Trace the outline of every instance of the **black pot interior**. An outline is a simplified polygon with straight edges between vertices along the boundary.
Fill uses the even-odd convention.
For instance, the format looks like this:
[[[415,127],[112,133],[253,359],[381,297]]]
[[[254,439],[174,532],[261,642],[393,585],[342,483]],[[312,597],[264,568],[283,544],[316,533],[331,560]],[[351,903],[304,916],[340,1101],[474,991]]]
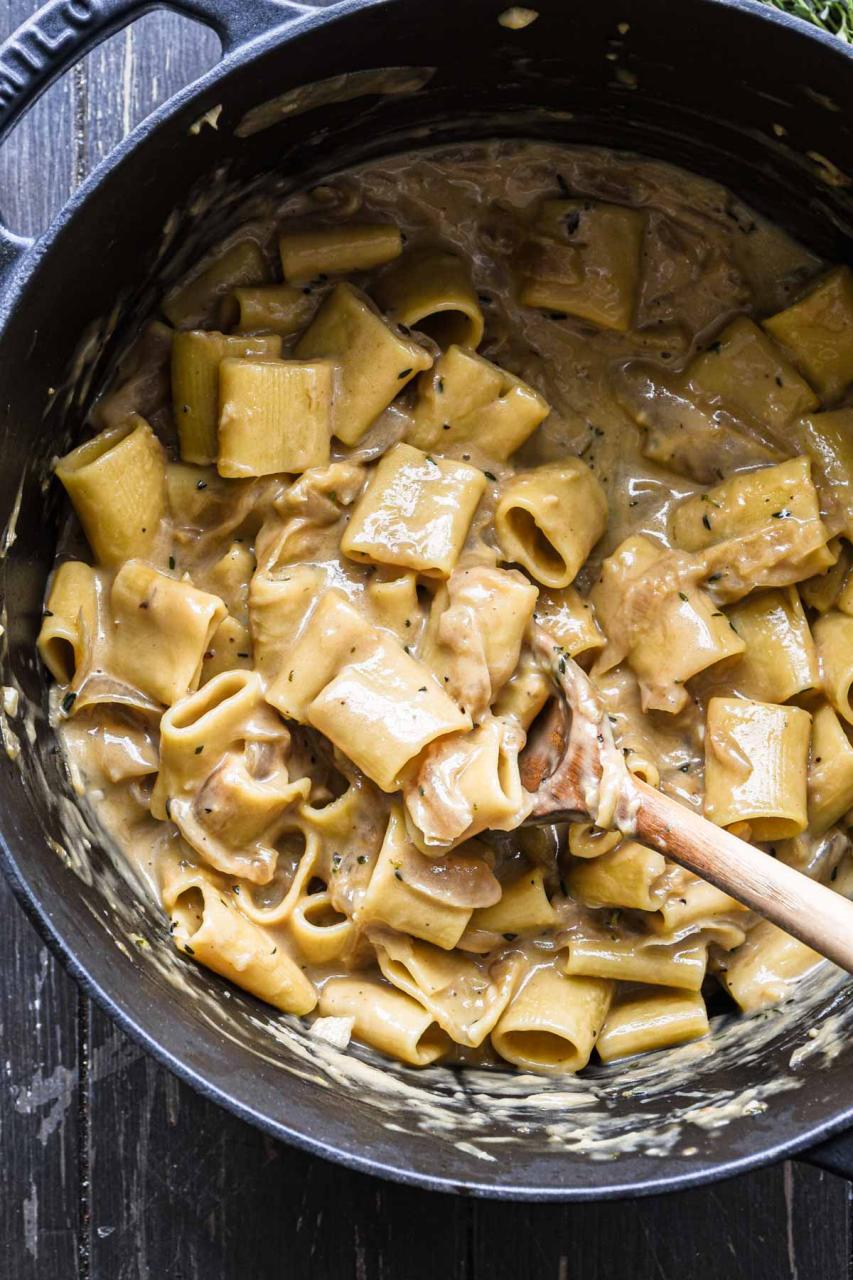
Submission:
[[[841,46],[768,16],[756,5],[680,0],[676,22],[670,0],[601,0],[591,7],[541,0],[537,22],[517,33],[497,24],[501,0],[393,0],[259,44],[186,95],[81,194],[13,282],[2,339],[0,525],[9,522],[2,568],[5,604],[4,680],[21,688],[23,712],[3,727],[10,756],[0,771],[1,822],[11,877],[76,972],[130,1030],[197,1084],[276,1134],[380,1172],[496,1194],[560,1197],[626,1193],[700,1179],[765,1159],[843,1121],[853,1061],[842,1034],[853,1019],[849,995],[829,976],[777,1011],[742,1021],[717,1020],[713,1041],[572,1079],[551,1081],[500,1073],[417,1072],[384,1062],[358,1046],[345,1055],[316,1043],[296,1020],[280,1016],[176,956],[160,919],[78,815],[45,721],[46,689],[34,647],[60,510],[58,486],[46,482],[48,462],[79,433],[87,404],[110,362],[167,280],[240,218],[245,191],[292,187],[374,154],[474,137],[525,136],[617,147],[659,157],[716,178],[832,260],[850,259],[853,156],[848,106],[853,60]],[[374,76],[329,85],[328,100],[241,138],[236,131],[251,109],[302,84],[393,67],[380,93]],[[222,103],[218,129],[188,130],[201,113]]]

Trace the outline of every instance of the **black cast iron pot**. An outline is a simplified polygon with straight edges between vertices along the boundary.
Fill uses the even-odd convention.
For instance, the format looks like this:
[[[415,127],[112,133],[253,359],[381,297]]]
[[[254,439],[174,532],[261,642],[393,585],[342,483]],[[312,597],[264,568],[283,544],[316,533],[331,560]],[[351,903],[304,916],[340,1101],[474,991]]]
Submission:
[[[315,8],[265,0],[172,0],[172,7],[210,23],[224,40],[220,66],[149,118],[74,196],[47,233],[31,245],[0,230],[0,524],[7,527],[0,566],[5,607],[1,679],[21,689],[23,710],[3,728],[10,757],[0,756],[0,832],[4,872],[43,934],[85,989],[142,1045],[193,1086],[272,1135],[360,1169],[435,1188],[522,1199],[588,1199],[685,1187],[805,1150],[853,1122],[853,988],[829,977],[806,985],[797,1001],[752,1019],[715,1019],[712,1053],[704,1043],[568,1081],[394,1066],[357,1047],[344,1056],[318,1042],[304,1029],[174,954],[159,915],[143,901],[79,817],[54,753],[45,715],[45,681],[33,651],[61,507],[48,464],[77,435],[93,388],[145,309],[193,256],[240,218],[239,193],[273,183],[282,191],[357,160],[405,147],[500,134],[601,144],[661,157],[721,180],[831,260],[851,259],[853,54],[838,42],[746,0],[601,0],[593,4],[535,0],[541,16],[521,32],[497,24],[505,0],[396,0]],[[151,6],[143,0],[54,0],[0,49],[0,137],[48,83],[93,44]],[[838,1139],[810,1152],[811,1159],[853,1174],[853,1140]],[[287,99],[258,132],[258,105],[318,80],[328,82],[322,93]],[[221,104],[218,128],[190,126]]]

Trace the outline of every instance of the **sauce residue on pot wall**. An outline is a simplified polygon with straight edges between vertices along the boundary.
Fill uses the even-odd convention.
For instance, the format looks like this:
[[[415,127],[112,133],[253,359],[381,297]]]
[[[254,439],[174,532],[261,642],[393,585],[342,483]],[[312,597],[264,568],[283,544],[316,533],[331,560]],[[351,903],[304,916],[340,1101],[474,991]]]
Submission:
[[[715,1019],[714,1039],[579,1080],[551,1080],[486,1071],[453,1072],[435,1067],[427,1075],[391,1065],[359,1047],[345,1053],[312,1037],[307,1027],[264,1011],[240,993],[229,993],[224,1005],[221,987],[174,955],[149,910],[128,902],[123,886],[139,882],[118,857],[119,877],[98,871],[98,880],[127,939],[140,936],[154,944],[139,957],[196,999],[199,1016],[250,1051],[326,1089],[347,1091],[388,1130],[437,1135],[482,1163],[516,1142],[535,1141],[543,1150],[572,1152],[604,1161],[634,1151],[657,1155],[678,1154],[687,1127],[710,1131],[746,1116],[761,1114],[771,1098],[801,1086],[800,1066],[819,1066],[830,1057],[844,1023],[833,972],[824,971],[807,984],[796,1004],[746,1020]],[[521,316],[506,299],[506,282],[477,251],[466,212],[483,197],[521,206],[551,192],[556,170],[576,189],[614,200],[629,187],[653,210],[676,210],[685,235],[703,246],[737,237],[739,222],[754,216],[715,185],[651,162],[589,150],[502,143],[459,148],[450,160],[439,154],[393,159],[343,179],[368,214],[401,216],[410,226],[427,225],[474,260],[480,288],[492,298],[497,316],[501,360],[546,389],[556,411],[542,442],[544,457],[584,448],[591,420],[600,423],[606,436],[597,445],[599,466],[624,485],[625,523],[628,501],[639,503],[645,531],[661,536],[673,498],[672,475],[619,446],[625,414],[604,390],[604,366],[620,355],[622,338],[611,334],[604,350],[592,346],[583,332],[532,312]],[[815,273],[818,261],[758,219],[731,278],[723,272],[703,281],[704,256],[698,253],[690,305],[711,301],[708,323],[739,307],[741,282],[746,277],[768,310],[785,302],[784,288]],[[120,839],[121,814],[105,813],[108,837],[85,804],[53,795],[67,837],[62,843],[74,871],[92,882],[91,847]],[[286,209],[258,194],[250,207],[261,238],[288,212],[305,211],[303,196]],[[750,1077],[779,1042],[791,1046],[790,1071],[756,1084]],[[37,779],[28,760],[28,786],[44,799],[52,794],[48,773]],[[804,1022],[819,1021],[818,1036],[802,1043]],[[677,487],[681,498],[697,488],[686,480]],[[624,1113],[625,1098],[637,1100],[629,1118]],[[611,537],[622,536],[618,518]]]

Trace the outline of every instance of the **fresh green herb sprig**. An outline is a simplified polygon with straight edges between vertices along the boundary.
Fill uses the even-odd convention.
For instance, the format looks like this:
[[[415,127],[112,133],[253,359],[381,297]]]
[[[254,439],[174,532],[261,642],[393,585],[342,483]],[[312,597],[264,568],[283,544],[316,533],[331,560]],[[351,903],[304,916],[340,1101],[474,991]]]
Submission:
[[[853,0],[764,0],[768,4],[777,9],[818,27],[840,38],[849,43],[853,43]]]

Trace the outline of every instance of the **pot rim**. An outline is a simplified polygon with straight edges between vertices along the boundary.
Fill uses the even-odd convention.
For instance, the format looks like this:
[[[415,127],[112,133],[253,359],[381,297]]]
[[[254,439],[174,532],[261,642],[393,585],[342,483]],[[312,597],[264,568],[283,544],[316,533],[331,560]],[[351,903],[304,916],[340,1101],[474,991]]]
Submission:
[[[327,1141],[273,1119],[193,1067],[176,1052],[162,1044],[144,1018],[130,1012],[120,994],[112,994],[92,973],[51,915],[50,906],[32,886],[10,845],[21,837],[10,836],[6,815],[0,812],[0,866],[16,898],[46,944],[78,984],[133,1041],[203,1097],[273,1137],[310,1154],[331,1160],[347,1168],[428,1190],[523,1202],[589,1202],[651,1195],[692,1188],[749,1171],[803,1151],[853,1125],[853,1103],[779,1141],[754,1129],[755,1150],[726,1159],[699,1156],[696,1170],[680,1170],[636,1181],[621,1180],[608,1185],[566,1186],[549,1183],[491,1183],[469,1178],[437,1175],[371,1156],[368,1150]],[[190,107],[199,116],[211,104],[204,101],[234,70],[315,29],[347,19],[369,6],[403,8],[408,0],[343,0],[343,4],[312,10],[295,20],[270,29],[226,54],[200,78],[179,91],[138,124],[87,177],[57,213],[41,237],[23,249],[0,288],[0,337],[10,320],[21,293],[28,286],[65,227],[84,208],[92,191],[164,124]],[[733,10],[791,31],[801,39],[816,42],[853,65],[853,48],[826,32],[757,0],[696,0],[699,4]],[[671,1157],[660,1157],[660,1168],[666,1171]],[[829,1069],[820,1075],[828,1083],[832,1075]],[[599,1166],[587,1161],[591,1176]]]

